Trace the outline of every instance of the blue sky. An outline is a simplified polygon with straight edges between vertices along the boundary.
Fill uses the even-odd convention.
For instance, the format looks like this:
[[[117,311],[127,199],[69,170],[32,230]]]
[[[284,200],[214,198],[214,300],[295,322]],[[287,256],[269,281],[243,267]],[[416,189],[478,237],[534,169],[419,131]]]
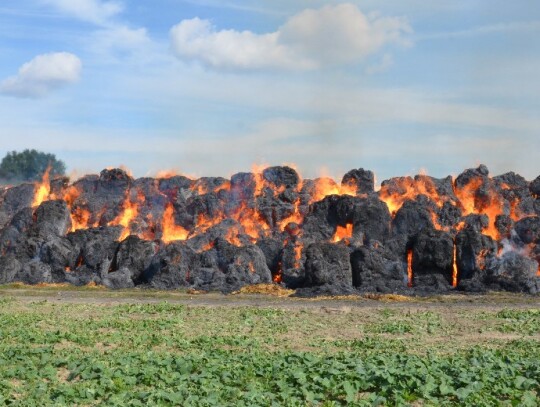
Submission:
[[[158,0],[151,1],[59,0],[3,0],[0,5],[0,153],[31,147],[55,153],[76,173],[96,172],[106,167],[125,165],[137,176],[152,175],[169,168],[193,175],[227,175],[251,169],[251,163],[285,164],[294,162],[305,177],[330,174],[338,177],[351,168],[365,167],[376,172],[379,181],[395,175],[412,175],[424,169],[433,176],[445,176],[485,162],[494,174],[513,170],[532,180],[540,173],[540,2],[409,0],[322,1]]]

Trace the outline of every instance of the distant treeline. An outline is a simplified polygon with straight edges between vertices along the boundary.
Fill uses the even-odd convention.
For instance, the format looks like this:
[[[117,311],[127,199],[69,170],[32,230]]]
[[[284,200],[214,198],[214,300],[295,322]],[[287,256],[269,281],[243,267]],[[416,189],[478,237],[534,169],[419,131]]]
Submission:
[[[51,177],[64,175],[66,168],[65,163],[61,160],[57,159],[54,154],[46,153],[32,149],[26,149],[22,152],[12,151],[7,153],[0,163],[0,184],[13,184],[23,182],[40,180],[48,169]]]

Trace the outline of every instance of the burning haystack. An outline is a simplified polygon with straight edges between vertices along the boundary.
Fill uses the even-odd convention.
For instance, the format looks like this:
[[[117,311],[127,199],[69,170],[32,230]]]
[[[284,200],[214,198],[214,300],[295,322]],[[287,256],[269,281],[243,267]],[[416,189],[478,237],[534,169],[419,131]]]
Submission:
[[[88,175],[70,184],[68,179],[45,179],[37,185],[25,184],[0,191],[0,284],[18,281],[30,284],[67,282],[77,285],[95,283],[114,288],[145,286],[166,289],[183,287],[230,292],[246,285],[275,282],[294,289],[301,295],[365,292],[429,293],[456,290],[479,292],[490,289],[507,290],[535,294],[540,292],[540,176],[531,183],[513,172],[491,178],[485,166],[467,170],[455,178],[436,179],[425,175],[395,178],[383,182],[379,191],[374,191],[374,173],[361,169],[348,171],[339,185],[329,178],[302,179],[294,169],[284,166],[233,175],[230,179],[209,177],[193,179],[178,175],[161,178],[133,178],[121,169],[103,170],[100,175]]]

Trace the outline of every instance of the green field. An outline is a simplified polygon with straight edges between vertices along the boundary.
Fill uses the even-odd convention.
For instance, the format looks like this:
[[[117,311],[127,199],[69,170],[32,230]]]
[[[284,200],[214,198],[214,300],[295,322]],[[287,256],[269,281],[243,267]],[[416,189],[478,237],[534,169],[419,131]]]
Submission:
[[[142,300],[126,293],[111,297],[106,290],[71,292],[70,300],[58,301],[55,289],[35,289],[20,295],[14,289],[0,292],[0,405],[29,406],[60,405],[98,405],[141,406],[151,405],[236,406],[435,405],[503,405],[537,406],[540,393],[540,312],[537,299],[502,298],[468,304],[468,300],[383,302],[364,299],[353,301],[318,301],[269,298],[267,307],[264,298],[257,297],[257,304],[250,305],[250,296],[218,297],[211,305],[205,297],[171,297],[164,301],[161,294],[147,295]]]

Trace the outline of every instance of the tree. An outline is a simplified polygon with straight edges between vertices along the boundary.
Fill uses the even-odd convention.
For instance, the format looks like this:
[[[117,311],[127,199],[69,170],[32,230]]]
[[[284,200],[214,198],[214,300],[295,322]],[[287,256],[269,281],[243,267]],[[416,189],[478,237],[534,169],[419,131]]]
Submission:
[[[50,168],[50,176],[65,175],[65,163],[61,160],[57,159],[55,155],[42,152],[32,149],[26,149],[21,152],[12,151],[7,153],[0,163],[0,177],[9,182],[24,181],[33,181],[40,180],[47,169]]]

